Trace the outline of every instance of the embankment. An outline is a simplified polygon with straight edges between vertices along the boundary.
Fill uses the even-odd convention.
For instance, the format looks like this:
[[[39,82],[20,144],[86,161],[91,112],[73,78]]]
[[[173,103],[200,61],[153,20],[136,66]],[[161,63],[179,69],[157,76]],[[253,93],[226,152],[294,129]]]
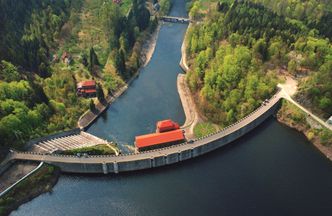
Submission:
[[[281,108],[277,114],[277,120],[282,123],[304,134],[310,142],[312,142],[318,149],[322,153],[328,158],[332,161],[332,133],[330,130],[326,129],[321,125],[316,120],[288,101],[283,100]]]
[[[108,107],[113,102],[127,90],[129,85],[136,79],[139,74],[140,70],[148,64],[152,57],[154,52],[158,36],[161,27],[160,23],[156,29],[143,44],[140,57],[141,65],[142,65],[138,70],[126,83],[126,84],[116,91],[112,96],[110,95],[106,96],[105,101],[106,102],[99,102],[95,105],[95,109],[94,111],[88,110],[80,117],[77,124],[79,129],[83,130],[90,126]]]
[[[0,215],[9,215],[11,211],[15,210],[21,205],[29,201],[43,193],[50,192],[55,184],[57,183],[60,173],[60,169],[53,166],[47,165],[43,165],[43,166],[27,178],[19,183],[7,193],[2,197],[0,199]]]

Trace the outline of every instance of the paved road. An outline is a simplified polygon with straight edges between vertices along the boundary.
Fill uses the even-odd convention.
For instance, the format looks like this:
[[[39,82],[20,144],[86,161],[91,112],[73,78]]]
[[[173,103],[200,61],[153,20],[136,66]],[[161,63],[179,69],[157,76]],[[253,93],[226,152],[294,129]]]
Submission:
[[[214,134],[201,138],[190,144],[186,143],[165,148],[146,152],[115,156],[100,156],[78,157],[74,156],[54,155],[48,155],[35,153],[21,152],[23,153],[16,152],[12,152],[10,156],[12,160],[13,159],[36,161],[54,162],[75,163],[91,164],[100,163],[126,162],[154,158],[162,155],[166,155],[192,149],[193,148],[205,145],[212,142],[220,139],[228,135],[236,132],[245,126],[254,121],[266,112],[276,104],[282,97],[283,93],[279,92],[271,98],[267,104],[263,105],[243,119],[232,125]]]

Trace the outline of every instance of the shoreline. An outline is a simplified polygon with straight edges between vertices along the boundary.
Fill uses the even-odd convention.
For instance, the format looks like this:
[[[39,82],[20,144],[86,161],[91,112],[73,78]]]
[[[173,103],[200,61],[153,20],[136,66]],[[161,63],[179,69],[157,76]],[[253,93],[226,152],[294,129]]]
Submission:
[[[127,90],[129,85],[136,79],[142,69],[148,65],[153,56],[159,34],[162,24],[158,24],[158,25],[152,34],[149,34],[149,38],[146,40],[142,46],[140,61],[142,61],[142,64],[135,74],[127,81],[125,86],[122,87],[112,96],[107,95],[106,100],[107,105],[99,102],[96,106],[97,113],[92,113],[89,109],[82,115],[80,117],[77,124],[80,129],[83,130],[90,126],[107,108],[113,102]],[[19,208],[19,206],[25,203],[30,201],[36,197],[44,193],[50,192],[56,184],[61,173],[58,169],[51,178],[46,185],[39,185],[39,187],[33,187],[32,191],[16,203],[11,204],[3,210],[5,212],[0,212],[6,215]],[[19,185],[9,192],[14,191]]]
[[[99,118],[99,117],[108,107],[110,105],[120,96],[127,90],[129,86],[137,77],[142,69],[147,66],[151,59],[154,53],[157,42],[157,41],[162,24],[159,23],[153,33],[149,35],[148,39],[143,43],[140,55],[140,60],[142,64],[134,75],[127,81],[125,85],[118,89],[114,95],[113,96],[107,95],[104,103],[99,102],[95,105],[96,109],[94,112],[88,110],[83,114],[79,118],[76,126],[82,130],[84,130],[90,126],[95,121]]]
[[[310,139],[310,137],[308,137],[307,131],[302,128],[304,127],[298,124],[296,125],[289,124],[290,118],[281,118],[279,114],[281,109],[280,109],[276,118],[278,122],[298,131],[299,132],[303,134],[308,140],[311,143],[326,157],[331,161],[332,161],[332,146],[326,146],[322,145],[319,139],[319,137],[317,137]],[[188,65],[186,48],[186,41],[187,33],[192,24],[190,23],[188,26],[183,42],[181,49],[182,57],[180,62],[180,66],[183,70],[186,74],[187,73],[191,70],[190,69]],[[317,119],[311,119],[319,124],[322,124],[316,120]],[[193,102],[195,107],[198,106],[197,105],[194,100]],[[193,93],[189,92],[191,98],[192,96],[193,98]],[[198,123],[196,121],[194,125]],[[322,127],[327,127],[323,125],[322,125]],[[180,95],[180,91],[179,89],[179,93]],[[184,108],[186,110],[185,105]],[[197,112],[197,111],[196,107],[196,111]]]
[[[30,201],[42,194],[49,192],[51,192],[53,187],[57,184],[59,177],[61,173],[60,169],[53,166],[47,165],[43,165],[35,172],[18,184],[5,195],[1,198],[0,198],[2,205],[0,205],[0,215],[9,215],[13,211],[19,208],[21,205]]]
[[[304,112],[296,107],[301,113],[305,115],[305,120],[304,121],[306,122],[294,122],[294,121],[291,117],[291,113],[286,113],[282,108],[287,105],[282,105],[282,106],[279,110],[276,116],[277,121],[282,124],[286,126],[299,132],[305,136],[309,142],[315,146],[317,150],[318,150],[327,158],[332,162],[332,145],[328,146],[326,146],[322,144],[319,136],[317,135],[310,137],[313,135],[310,135],[312,129],[314,129],[318,127],[325,127],[322,125],[313,118],[310,116],[304,114]],[[285,99],[283,99],[293,106],[295,106],[295,105]]]
[[[299,132],[304,135],[309,142],[315,146],[317,150],[321,153],[328,159],[332,162],[332,152],[329,148],[329,147],[324,146],[320,143],[318,139],[312,139],[311,141],[307,135],[305,130],[302,130],[300,125],[295,125],[289,124],[286,120],[276,117],[278,118],[276,118],[278,122],[286,126]]]
[[[196,125],[200,120],[199,114],[198,114],[196,105],[193,98],[190,90],[187,84],[186,79],[186,75],[184,74],[179,74],[177,78],[177,87],[181,102],[186,118],[185,122],[184,123],[181,127],[185,132],[186,138],[189,139],[194,139],[195,137],[194,132],[194,128]]]

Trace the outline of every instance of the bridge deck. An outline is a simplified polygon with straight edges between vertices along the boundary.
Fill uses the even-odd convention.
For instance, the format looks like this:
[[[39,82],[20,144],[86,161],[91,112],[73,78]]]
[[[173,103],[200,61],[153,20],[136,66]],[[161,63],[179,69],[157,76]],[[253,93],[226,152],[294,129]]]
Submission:
[[[239,132],[243,128],[263,115],[276,105],[279,101],[282,96],[283,95],[279,92],[270,99],[268,103],[260,107],[246,117],[236,123],[229,126],[218,132],[202,138],[195,140],[192,144],[186,143],[180,144],[175,146],[171,146],[167,148],[153,150],[151,151],[114,156],[98,156],[78,157],[74,156],[54,155],[50,155],[31,152],[15,152],[11,153],[12,159],[23,160],[40,161],[51,162],[67,163],[86,164],[94,164],[130,162],[153,158],[162,156],[181,152],[199,147],[218,140],[231,134]]]

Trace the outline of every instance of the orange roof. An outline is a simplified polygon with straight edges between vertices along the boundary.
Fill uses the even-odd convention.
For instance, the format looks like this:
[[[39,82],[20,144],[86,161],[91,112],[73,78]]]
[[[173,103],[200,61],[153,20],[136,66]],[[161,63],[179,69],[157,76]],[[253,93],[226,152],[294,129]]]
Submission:
[[[96,89],[87,89],[83,90],[83,92],[88,93],[96,93]]]
[[[185,139],[183,132],[179,129],[180,130],[175,130],[163,133],[157,133],[149,134],[138,136],[136,136],[135,141],[135,143],[136,147],[141,148],[155,145],[167,143],[176,141],[180,141]]]
[[[96,82],[93,80],[87,80],[89,81],[85,81],[79,82],[77,86],[78,86],[78,88],[86,87],[95,86],[96,86]]]
[[[179,125],[171,120],[169,119],[167,120],[159,121],[157,124],[157,128],[159,131],[160,132],[164,131],[169,130],[179,129]]]

